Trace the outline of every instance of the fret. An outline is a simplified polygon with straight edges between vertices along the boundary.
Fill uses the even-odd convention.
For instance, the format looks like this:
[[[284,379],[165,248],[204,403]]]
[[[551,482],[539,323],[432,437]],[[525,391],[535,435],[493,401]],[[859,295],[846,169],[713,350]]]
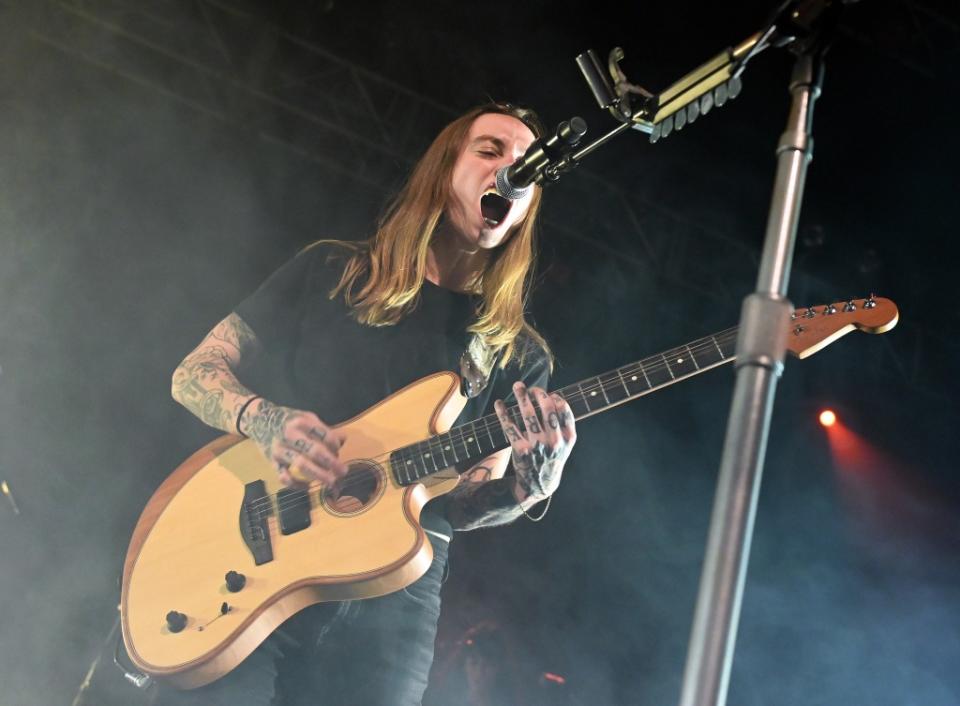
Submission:
[[[643,371],[642,364],[635,363],[618,370],[618,371],[630,396],[636,396],[648,391],[651,386]],[[627,376],[623,376],[622,370],[627,370]]]
[[[710,336],[711,340],[714,344],[721,359],[725,359],[723,352],[718,343],[715,336]]]
[[[482,454],[483,450],[481,446],[477,437],[475,422],[471,422],[470,427],[472,428],[472,432],[471,436],[467,438],[467,442],[473,442],[476,446],[479,452]]]
[[[621,369],[617,368],[616,372],[623,387],[626,393],[627,398],[632,395],[621,372]]]
[[[441,435],[437,437],[438,441],[438,447],[440,451],[443,462],[443,467],[446,468],[451,465],[447,459],[445,454],[444,441],[444,437],[447,435]],[[445,447],[449,449],[449,446]]]
[[[450,448],[453,454],[454,459],[456,464],[461,461],[457,455],[456,450],[456,445],[455,441],[452,436],[452,429],[447,435],[447,437],[450,442]]]
[[[608,406],[616,404],[631,396],[618,370],[603,374],[600,378],[604,393],[604,397]]]
[[[688,343],[685,347],[687,351],[697,370],[700,370],[700,366],[697,362],[696,358]]]
[[[699,371],[700,367],[696,360],[692,356],[689,352],[689,347],[686,346],[666,352],[664,355],[671,366],[671,371],[673,375],[673,379],[680,379],[694,374]]]
[[[609,398],[605,389],[605,386],[599,375],[596,379],[599,385],[601,393],[602,393],[607,406],[609,406],[610,402]]]
[[[489,439],[491,447],[489,451],[492,452],[497,449],[497,444],[493,436],[492,431],[496,417],[486,416],[482,420]]]
[[[667,359],[665,354],[661,354],[661,358],[662,358],[664,362],[672,380],[677,379],[672,369],[668,360]]]
[[[437,467],[436,458],[432,452],[432,448],[428,439],[427,444],[427,451],[423,453],[424,458],[429,458],[434,468],[434,472],[441,470]]]
[[[702,370],[713,366],[726,360],[715,339],[709,338],[695,342],[687,348],[694,354],[698,369]]]
[[[658,358],[648,359],[643,366],[644,374],[651,390],[657,388],[664,386],[672,382],[675,378],[673,373],[670,369],[664,356],[660,355]]]
[[[460,462],[469,460],[471,455],[467,441],[467,435],[465,429],[465,425],[460,425],[458,429],[460,437],[460,442],[462,446],[463,452],[463,458]]]
[[[423,477],[430,474],[425,464],[423,457],[418,453],[411,458],[412,463],[409,467],[415,471],[415,475],[411,478],[409,482]]]
[[[645,367],[640,361],[639,366],[647,385],[648,391],[654,388],[647,373]]]
[[[411,458],[401,450],[401,451],[397,453],[397,460],[396,473],[398,481],[404,484],[408,484],[413,481],[410,475],[413,462]]]
[[[587,397],[583,390],[582,386],[578,382],[577,387],[580,393],[580,398],[582,401],[588,412],[592,410],[587,399]]]

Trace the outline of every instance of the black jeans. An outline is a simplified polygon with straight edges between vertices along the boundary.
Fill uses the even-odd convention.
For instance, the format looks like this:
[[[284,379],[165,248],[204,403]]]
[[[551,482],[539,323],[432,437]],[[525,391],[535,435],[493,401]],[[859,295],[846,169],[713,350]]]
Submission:
[[[209,685],[188,692],[163,687],[154,706],[417,706],[421,703],[434,653],[434,643],[440,610],[440,588],[447,565],[448,543],[428,534],[434,550],[434,561],[424,576],[406,588],[383,597],[358,601],[318,604],[296,614],[230,673]]]

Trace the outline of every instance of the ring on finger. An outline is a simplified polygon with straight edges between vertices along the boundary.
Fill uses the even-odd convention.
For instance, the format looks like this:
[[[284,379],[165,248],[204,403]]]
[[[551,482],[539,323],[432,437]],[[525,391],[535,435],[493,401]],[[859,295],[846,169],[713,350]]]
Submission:
[[[296,449],[302,452],[308,452],[311,444],[302,439],[296,439],[293,444]]]

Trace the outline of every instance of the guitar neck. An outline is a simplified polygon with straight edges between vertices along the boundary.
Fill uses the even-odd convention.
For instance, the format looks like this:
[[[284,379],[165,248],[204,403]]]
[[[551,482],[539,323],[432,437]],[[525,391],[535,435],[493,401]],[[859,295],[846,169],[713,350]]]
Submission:
[[[557,391],[569,404],[577,420],[592,416],[723,364],[734,361],[737,328],[731,328],[567,386]],[[453,428],[447,432],[397,450],[391,454],[390,463],[400,484],[412,484],[429,475],[452,466],[483,458],[510,445],[495,414],[491,414]],[[524,428],[518,405],[506,410],[518,427]]]

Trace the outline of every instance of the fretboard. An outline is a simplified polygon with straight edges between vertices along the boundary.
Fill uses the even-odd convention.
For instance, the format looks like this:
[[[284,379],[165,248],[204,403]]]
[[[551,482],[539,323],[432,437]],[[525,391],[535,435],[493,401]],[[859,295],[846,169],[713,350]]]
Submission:
[[[734,360],[737,329],[732,328],[570,385],[556,391],[567,401],[577,420],[594,415],[715,367]],[[390,462],[395,477],[401,485],[408,485],[446,468],[483,458],[510,445],[505,436],[498,418],[491,414],[453,428],[446,432],[391,452]],[[518,428],[524,429],[519,406],[512,406],[506,410]]]

